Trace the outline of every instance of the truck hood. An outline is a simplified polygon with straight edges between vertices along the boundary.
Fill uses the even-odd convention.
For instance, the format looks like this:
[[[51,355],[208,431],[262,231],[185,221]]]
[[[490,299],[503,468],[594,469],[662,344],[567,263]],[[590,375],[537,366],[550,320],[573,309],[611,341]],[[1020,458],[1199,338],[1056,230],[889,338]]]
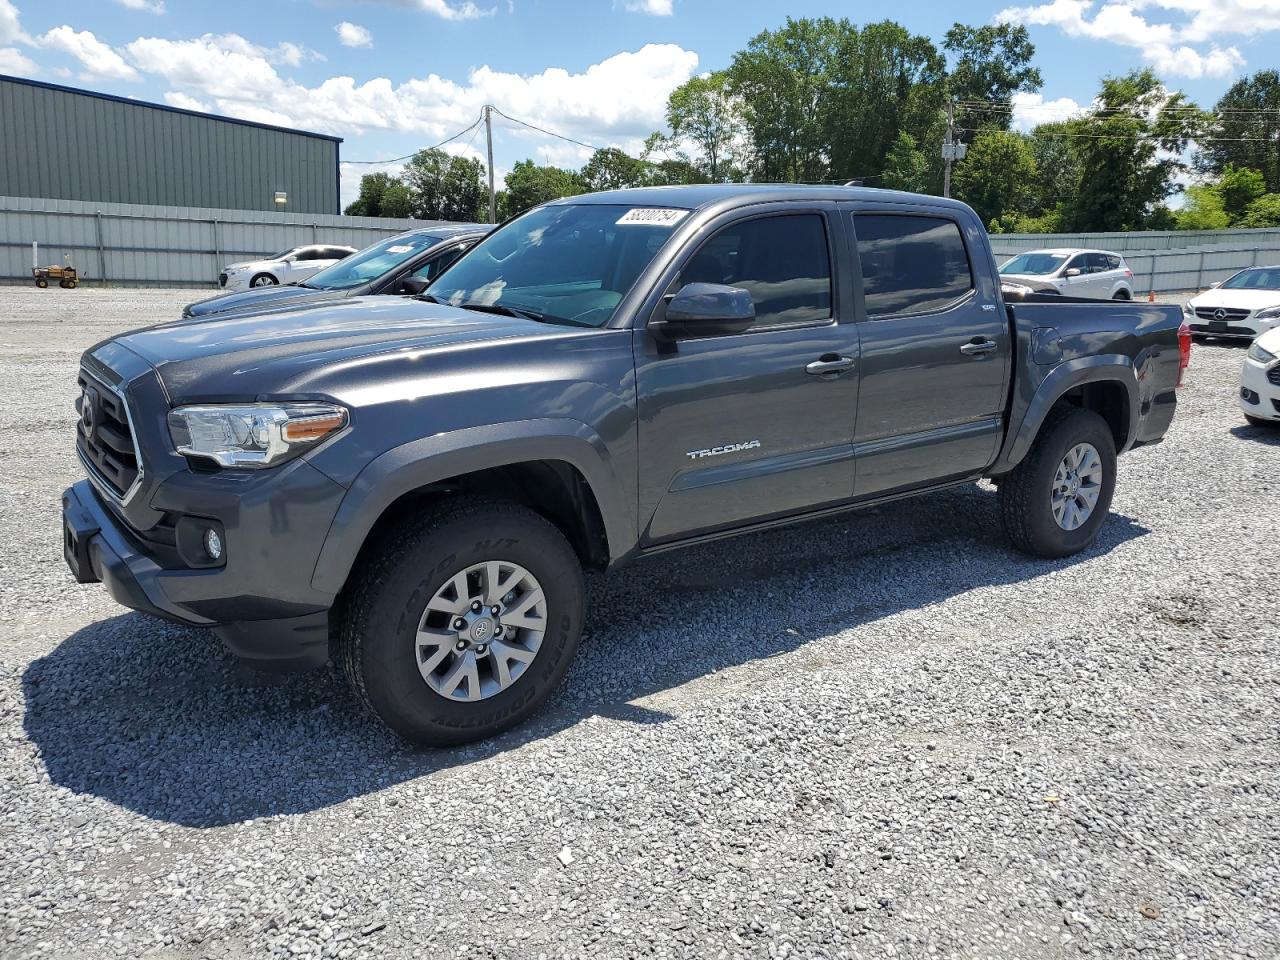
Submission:
[[[324,290],[291,285],[278,285],[266,287],[257,287],[244,291],[224,294],[190,304],[184,310],[184,317],[201,317],[230,312],[263,311],[285,306],[293,307],[308,303],[341,299],[351,294],[352,290]]]
[[[316,306],[268,313],[220,315],[187,319],[123,334],[114,340],[155,366],[172,402],[244,400],[264,396],[329,392],[343,369],[384,354],[420,362],[431,354],[444,354],[468,346],[497,340],[564,336],[582,330],[493,315],[408,298],[371,296],[349,298]]]
[[[1245,309],[1252,311],[1268,307],[1280,305],[1280,290],[1240,289],[1231,289],[1215,288],[1200,294],[1189,302],[1193,308],[1216,308]]]

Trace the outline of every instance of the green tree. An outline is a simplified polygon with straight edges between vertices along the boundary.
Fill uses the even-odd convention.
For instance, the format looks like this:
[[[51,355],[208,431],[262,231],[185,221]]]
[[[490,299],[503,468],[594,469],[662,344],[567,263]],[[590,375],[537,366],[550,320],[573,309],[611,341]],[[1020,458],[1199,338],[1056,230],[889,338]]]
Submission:
[[[1267,192],[1263,176],[1259,171],[1247,168],[1239,168],[1229,164],[1223,172],[1217,186],[1224,210],[1232,225],[1243,220],[1251,204]]]
[[[1205,184],[1188,187],[1186,191],[1186,199],[1182,208],[1174,214],[1178,230],[1213,230],[1224,229],[1230,225],[1230,219],[1224,207],[1222,194],[1218,186]]]
[[[1203,171],[1221,175],[1231,166],[1257,170],[1262,174],[1267,193],[1280,193],[1280,71],[1271,68],[1241,79],[1231,86],[1215,105],[1215,115],[1197,158],[1197,167]]]
[[[381,205],[379,216],[391,218],[405,219],[413,216],[415,203],[412,191],[404,182],[398,180],[386,188],[382,196]]]
[[[739,101],[750,148],[749,171],[756,180],[814,182],[828,177],[828,151],[824,138],[835,99],[833,77],[838,66],[843,37],[853,28],[846,19],[839,21],[829,18],[796,20],[788,17],[783,27],[758,34],[748,42],[746,49],[735,54],[727,72],[728,92]]]
[[[980,130],[990,128],[1008,130],[1012,120],[1011,111],[994,107],[977,107],[975,103],[993,101],[1002,103],[1018,92],[1035,92],[1043,86],[1040,71],[1031,64],[1036,51],[1024,26],[1004,23],[978,27],[956,23],[946,34],[943,47],[954,58],[948,81],[949,95],[961,103],[956,112],[956,124],[963,129]]]
[[[645,182],[648,172],[647,165],[644,161],[634,158],[615,148],[604,148],[595,152],[579,174],[584,189],[588,192],[623,188],[640,185]]]
[[[739,105],[729,92],[729,79],[726,72],[722,71],[703,77],[695,77],[678,87],[669,95],[666,116],[670,141],[674,146],[689,142],[696,150],[692,162],[704,169],[712,182],[722,180],[732,161],[734,152],[744,133],[744,125]]]
[[[953,181],[955,196],[969,204],[986,224],[1032,214],[1035,194],[1036,166],[1033,152],[1025,137],[1016,133],[999,130],[989,130],[977,135],[963,160],[956,166]]]
[[[346,215],[371,217],[390,216],[401,216],[397,213],[383,213],[384,197],[388,189],[400,184],[399,179],[385,172],[364,175],[361,179],[358,197],[344,211]]]
[[[927,189],[930,173],[929,161],[918,147],[915,138],[905,131],[900,131],[883,164],[883,170],[879,178],[872,181],[871,185],[892,189],[919,192]]]
[[[536,205],[564,197],[583,193],[585,188],[582,179],[574,172],[551,166],[539,166],[530,159],[516,163],[506,179],[506,189],[503,195],[500,216],[504,218],[520,213]]]
[[[412,195],[414,216],[420,219],[455,221],[481,221],[487,218],[488,195],[484,165],[475,160],[451,155],[438,148],[417,152],[406,165],[403,178]]]
[[[1257,228],[1280,227],[1280,193],[1267,193],[1253,201],[1249,206],[1244,217],[1238,225],[1250,228]]]
[[[1082,232],[1144,229],[1156,207],[1176,190],[1175,176],[1186,169],[1179,158],[1193,138],[1203,130],[1203,117],[1181,92],[1169,92],[1149,69],[1103,79],[1095,111],[1083,119],[1066,122],[1069,135],[1076,138],[1080,175],[1074,194],[1063,200],[1065,229]]]
[[[899,133],[911,135],[928,163],[928,178],[916,190],[939,190],[941,162],[937,146],[943,138],[943,105],[945,98],[945,60],[928,37],[914,35],[895,22],[883,21],[856,28],[841,20],[837,56],[831,70],[833,109],[825,114],[822,149],[830,158],[830,175],[839,180],[882,173],[890,153],[899,145]]]

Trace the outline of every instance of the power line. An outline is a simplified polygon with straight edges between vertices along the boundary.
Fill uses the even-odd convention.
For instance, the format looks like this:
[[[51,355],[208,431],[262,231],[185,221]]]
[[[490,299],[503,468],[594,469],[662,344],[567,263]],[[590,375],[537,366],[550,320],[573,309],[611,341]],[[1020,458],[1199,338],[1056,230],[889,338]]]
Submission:
[[[509,116],[496,107],[491,107],[492,111],[502,117],[512,122],[552,137],[595,151],[601,150],[605,148],[578,140],[546,129],[526,121]]]
[[[423,150],[437,149],[451,143],[477,128],[483,121],[482,115],[468,127],[446,139],[429,147],[421,148]],[[409,159],[421,151],[416,151],[401,157],[385,160],[343,160],[342,163],[347,164],[373,165],[394,163]]]

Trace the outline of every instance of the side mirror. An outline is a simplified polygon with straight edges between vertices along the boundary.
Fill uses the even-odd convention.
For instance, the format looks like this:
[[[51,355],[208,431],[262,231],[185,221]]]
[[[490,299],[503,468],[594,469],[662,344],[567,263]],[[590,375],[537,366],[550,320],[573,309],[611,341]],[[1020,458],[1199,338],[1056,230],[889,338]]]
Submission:
[[[1221,281],[1215,281],[1210,283],[1209,288],[1214,289],[1221,285]]]
[[[400,288],[400,293],[403,295],[415,296],[424,293],[431,282],[425,278],[411,275],[406,277],[401,281]]]
[[[649,323],[649,330],[657,339],[666,340],[741,333],[750,328],[756,317],[753,299],[746,290],[722,284],[704,283],[692,283],[684,286],[667,303],[663,320]]]
[[[1081,270],[1075,267],[1066,269],[1064,276],[1069,278],[1081,276]]]

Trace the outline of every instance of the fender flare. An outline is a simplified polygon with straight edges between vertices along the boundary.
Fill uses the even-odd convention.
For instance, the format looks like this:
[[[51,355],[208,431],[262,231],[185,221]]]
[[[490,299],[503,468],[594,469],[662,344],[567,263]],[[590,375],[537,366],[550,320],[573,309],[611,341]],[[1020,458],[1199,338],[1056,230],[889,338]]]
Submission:
[[[587,425],[572,419],[537,419],[474,427],[415,440],[386,451],[370,462],[356,477],[340,504],[313,570],[312,585],[318,590],[335,595],[341,590],[370,531],[387,508],[404,494],[453,476],[524,462],[554,460],[568,463],[582,474],[599,505],[612,559],[622,555],[634,540],[635,510],[629,508],[604,440]]]
[[[1117,452],[1122,452],[1131,446],[1140,420],[1140,391],[1133,359],[1116,353],[1076,358],[1058,365],[1043,380],[1028,403],[1016,432],[1012,431],[997,463],[1005,469],[1011,469],[1021,462],[1029,451],[1047,415],[1057,401],[1071,389],[1088,383],[1105,382],[1118,382],[1124,387],[1129,405],[1128,434]]]

